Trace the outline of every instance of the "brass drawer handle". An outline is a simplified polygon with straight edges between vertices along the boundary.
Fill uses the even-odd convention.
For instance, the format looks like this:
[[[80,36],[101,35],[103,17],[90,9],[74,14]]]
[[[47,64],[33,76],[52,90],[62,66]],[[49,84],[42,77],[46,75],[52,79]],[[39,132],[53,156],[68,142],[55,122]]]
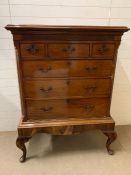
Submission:
[[[67,46],[67,47],[63,49],[63,51],[69,54],[70,54],[76,50],[75,48],[71,46]]]
[[[32,54],[34,54],[39,51],[39,48],[35,45],[34,44],[30,45],[30,46],[25,49]]]
[[[101,54],[104,54],[105,52],[109,51],[109,47],[108,49],[104,44],[102,47],[98,48],[98,52]]]
[[[95,91],[97,87],[95,85],[91,86],[85,87],[86,90],[91,91]]]
[[[44,107],[39,109],[42,110],[44,112],[49,112],[53,110],[53,107]]]
[[[46,89],[44,88],[40,88],[41,91],[45,93],[51,92],[50,91],[54,88],[50,87]]]
[[[53,69],[49,66],[50,67],[44,68],[40,68],[39,70],[43,73],[47,73],[51,70]]]
[[[86,67],[86,70],[90,73],[92,73],[96,71],[97,69],[97,67]]]
[[[85,105],[84,108],[88,111],[92,111],[93,110],[95,106],[93,105]]]

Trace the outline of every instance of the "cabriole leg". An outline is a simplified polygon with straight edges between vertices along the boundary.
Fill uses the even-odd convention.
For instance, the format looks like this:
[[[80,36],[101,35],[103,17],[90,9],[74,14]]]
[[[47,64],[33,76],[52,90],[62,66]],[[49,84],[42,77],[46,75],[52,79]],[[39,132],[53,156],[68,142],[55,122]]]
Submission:
[[[114,152],[110,147],[111,143],[115,141],[117,137],[117,133],[114,131],[106,132],[108,131],[103,131],[103,132],[108,138],[106,143],[106,147],[109,154],[109,155],[113,155],[114,153]]]
[[[16,141],[16,144],[18,148],[22,150],[23,153],[20,159],[20,162],[25,162],[26,158],[26,154],[27,152],[26,148],[25,143],[28,142],[31,137],[21,137],[19,135]]]

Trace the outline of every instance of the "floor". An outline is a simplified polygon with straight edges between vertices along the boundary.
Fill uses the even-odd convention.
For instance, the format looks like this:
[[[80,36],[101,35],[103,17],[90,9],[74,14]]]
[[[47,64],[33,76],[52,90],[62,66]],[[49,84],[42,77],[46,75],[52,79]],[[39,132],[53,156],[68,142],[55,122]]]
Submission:
[[[118,139],[111,145],[116,151],[115,155],[111,156],[107,154],[105,147],[106,137],[99,131],[91,131],[80,135],[72,136],[55,136],[51,137],[50,135],[42,134],[35,135],[30,141],[27,145],[28,155],[27,153],[28,158],[25,163],[19,163],[18,159],[20,158],[21,152],[15,145],[15,141],[17,134],[16,132],[0,132],[0,175],[61,175],[131,175],[131,126],[117,126]]]

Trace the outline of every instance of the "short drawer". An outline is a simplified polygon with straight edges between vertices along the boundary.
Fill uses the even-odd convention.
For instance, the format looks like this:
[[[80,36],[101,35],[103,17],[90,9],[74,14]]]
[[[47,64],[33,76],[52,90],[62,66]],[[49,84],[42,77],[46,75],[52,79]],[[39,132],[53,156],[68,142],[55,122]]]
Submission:
[[[57,61],[53,60],[55,61],[24,61],[22,62],[22,66],[23,76],[27,78],[30,77],[38,78],[47,77],[104,77],[111,76],[111,73],[113,69],[113,65],[112,60],[90,60],[83,60],[77,61],[79,60],[61,61]]]
[[[82,117],[89,118],[101,118],[105,117],[109,115],[109,106],[110,102],[109,99],[105,98],[92,98],[88,99],[76,99],[58,100],[42,100],[36,101],[28,100],[26,101],[27,109],[27,118],[30,119],[34,120],[51,119],[56,119],[62,118],[60,119],[67,118],[84,118]]]
[[[92,44],[92,51],[91,56],[97,58],[102,58],[107,59],[111,58],[112,59],[114,55],[115,48],[115,44],[103,44],[105,43],[101,44],[102,43],[98,44],[100,43],[94,43],[96,44]]]
[[[21,57],[27,59],[25,58],[32,59],[39,59],[44,58],[45,54],[45,45],[41,43],[24,43],[20,45],[21,55]]]
[[[89,57],[89,44],[64,44],[60,43],[62,44],[48,44],[48,54],[49,58],[57,58],[61,59],[70,58],[76,59]]]
[[[24,83],[25,94],[25,98],[41,99],[50,98],[59,98],[78,97],[87,97],[104,96],[108,96],[110,95],[111,85],[111,79],[86,79],[68,80],[70,79],[64,80],[53,80],[48,79],[48,80],[39,81],[39,80],[34,81],[32,80],[25,80]]]

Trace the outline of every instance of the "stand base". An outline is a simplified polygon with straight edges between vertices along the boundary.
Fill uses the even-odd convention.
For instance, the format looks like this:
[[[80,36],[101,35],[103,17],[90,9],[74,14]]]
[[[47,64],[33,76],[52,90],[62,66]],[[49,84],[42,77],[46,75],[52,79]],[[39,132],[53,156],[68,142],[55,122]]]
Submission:
[[[109,154],[113,156],[114,152],[110,147],[111,143],[116,140],[117,136],[116,132],[114,131],[115,125],[115,124],[114,120],[110,117],[106,118],[98,119],[75,119],[51,120],[45,120],[40,122],[36,121],[28,121],[24,122],[23,120],[21,121],[18,127],[18,137],[16,141],[16,144],[18,148],[22,150],[23,154],[21,158],[20,157],[20,162],[25,162],[26,158],[26,154],[27,152],[26,148],[25,143],[29,141],[34,134],[39,133],[46,133],[54,135],[68,135],[79,134],[83,132],[85,132],[89,130],[101,130],[108,138],[106,143],[106,147]]]

